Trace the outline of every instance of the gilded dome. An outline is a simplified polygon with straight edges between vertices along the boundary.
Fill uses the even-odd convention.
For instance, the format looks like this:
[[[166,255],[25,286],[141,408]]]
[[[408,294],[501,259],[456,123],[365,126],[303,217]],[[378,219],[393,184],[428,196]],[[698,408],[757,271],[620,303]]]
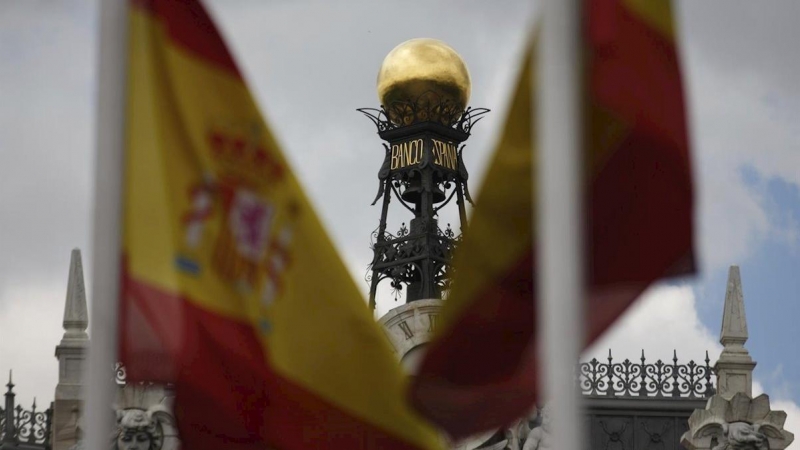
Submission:
[[[385,58],[378,74],[377,85],[378,96],[382,105],[388,107],[396,102],[416,102],[424,93],[433,92],[443,102],[451,102],[456,109],[463,110],[468,103],[471,91],[471,83],[468,69],[459,54],[444,42],[428,38],[416,38],[402,43],[393,49]]]

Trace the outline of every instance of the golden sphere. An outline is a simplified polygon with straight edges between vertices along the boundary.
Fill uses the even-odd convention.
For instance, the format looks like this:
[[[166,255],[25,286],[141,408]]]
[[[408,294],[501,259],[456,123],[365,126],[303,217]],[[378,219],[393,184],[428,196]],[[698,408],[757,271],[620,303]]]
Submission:
[[[440,100],[452,102],[456,109],[463,110],[468,103],[471,91],[470,75],[464,62],[458,53],[444,42],[428,38],[416,38],[402,43],[393,49],[385,58],[378,74],[377,85],[378,96],[383,106],[389,106],[396,102],[415,102],[425,93],[432,92],[438,96]]]

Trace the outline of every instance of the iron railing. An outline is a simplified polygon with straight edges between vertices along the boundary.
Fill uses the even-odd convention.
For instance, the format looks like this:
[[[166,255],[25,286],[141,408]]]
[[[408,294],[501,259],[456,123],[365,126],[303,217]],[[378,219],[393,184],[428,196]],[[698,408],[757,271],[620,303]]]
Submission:
[[[30,410],[26,410],[21,406],[15,404],[14,385],[9,375],[4,407],[0,407],[0,449],[9,448],[32,448],[46,450],[51,450],[51,438],[53,411],[53,403],[51,402],[50,407],[43,411],[38,411],[35,399]]]
[[[639,362],[634,362],[627,359],[621,362],[614,362],[610,349],[607,361],[601,362],[595,358],[590,361],[579,364],[578,381],[582,394],[586,396],[601,397],[642,397],[702,399],[710,397],[716,392],[713,383],[713,371],[707,351],[704,364],[697,364],[692,360],[684,364],[679,364],[676,350],[673,354],[672,364],[658,360],[654,363],[647,363],[643,350]]]

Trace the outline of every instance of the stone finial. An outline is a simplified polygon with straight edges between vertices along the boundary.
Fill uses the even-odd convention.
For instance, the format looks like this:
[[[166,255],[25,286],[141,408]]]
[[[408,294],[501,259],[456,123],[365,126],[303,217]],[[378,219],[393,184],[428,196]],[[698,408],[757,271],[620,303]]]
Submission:
[[[65,309],[64,312],[63,325],[65,332],[64,339],[84,339],[88,337],[86,331],[88,324],[88,314],[80,249],[74,248],[71,253]]]
[[[64,334],[62,339],[55,349],[55,355],[58,360],[58,383],[55,390],[55,399],[53,406],[52,426],[54,430],[53,439],[53,450],[68,450],[76,444],[79,438],[73,426],[75,408],[81,408],[83,397],[83,373],[85,357],[89,342],[86,330],[88,326],[88,313],[80,250],[73,248],[71,255],[63,322]]]
[[[752,373],[756,365],[745,346],[748,336],[746,320],[739,268],[731,265],[729,273],[721,330],[720,341],[724,347],[720,356],[714,367],[717,378],[717,390],[719,394],[728,399],[740,392],[752,397]]]
[[[731,266],[729,272],[720,337],[720,343],[727,347],[732,345],[737,346],[743,346],[748,338],[748,334],[739,267],[737,266]]]

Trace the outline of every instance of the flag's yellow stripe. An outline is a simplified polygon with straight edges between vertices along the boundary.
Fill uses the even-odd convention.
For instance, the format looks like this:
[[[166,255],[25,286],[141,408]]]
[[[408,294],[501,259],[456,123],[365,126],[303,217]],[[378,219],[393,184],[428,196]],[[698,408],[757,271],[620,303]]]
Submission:
[[[180,287],[171,256],[175,253],[172,220],[174,207],[164,186],[169,169],[161,153],[165,147],[176,146],[176,136],[166,131],[175,124],[166,113],[167,106],[165,87],[161,82],[163,75],[158,73],[159,67],[150,41],[155,38],[153,26],[150,19],[133,8],[131,16],[130,64],[127,113],[129,120],[126,139],[128,147],[125,163],[125,184],[123,249],[130,257],[128,264],[131,275],[166,291],[178,292]],[[173,173],[169,175],[174,180],[187,177],[186,173]],[[175,152],[175,158],[182,156],[184,152]]]
[[[622,0],[625,6],[626,6],[646,23],[669,39],[674,39],[674,27],[671,0]]]
[[[196,277],[176,272],[175,260],[181,251],[176,244],[184,240],[181,216],[191,208],[190,193],[192,186],[202,181],[202,173],[213,166],[208,160],[209,151],[204,124],[212,125],[215,117],[244,121],[247,116],[260,122],[259,115],[242,83],[216,67],[210,66],[172,47],[162,27],[147,14],[133,8],[131,25],[133,34],[139,38],[131,40],[131,66],[129,108],[131,123],[128,136],[130,148],[136,150],[128,153],[125,246],[131,256],[128,262],[131,276],[166,291],[184,295],[204,308],[231,318],[244,318],[242,303],[235,301],[242,297],[210,271],[213,242],[206,242],[192,256],[203,268],[200,276]],[[206,224],[208,235],[218,234],[222,224],[218,218]],[[190,85],[209,95],[199,96],[188,95]],[[242,99],[236,103],[241,108],[231,108],[227,99]],[[153,46],[147,40],[160,40],[167,45]],[[170,67],[168,73],[163,73],[164,64]],[[178,111],[174,110],[177,102],[180,106]],[[161,53],[153,52],[156,47]]]

